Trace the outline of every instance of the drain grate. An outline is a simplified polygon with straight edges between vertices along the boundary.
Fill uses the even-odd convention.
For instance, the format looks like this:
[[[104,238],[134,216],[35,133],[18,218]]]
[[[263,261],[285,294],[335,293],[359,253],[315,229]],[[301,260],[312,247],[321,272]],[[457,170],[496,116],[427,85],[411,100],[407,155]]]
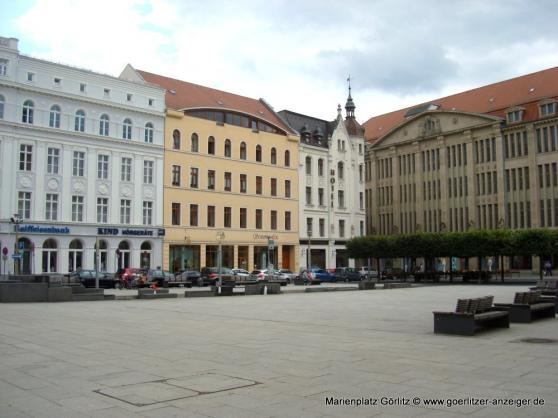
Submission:
[[[558,342],[558,340],[554,339],[546,338],[523,338],[512,342],[519,342],[537,344],[553,344]]]

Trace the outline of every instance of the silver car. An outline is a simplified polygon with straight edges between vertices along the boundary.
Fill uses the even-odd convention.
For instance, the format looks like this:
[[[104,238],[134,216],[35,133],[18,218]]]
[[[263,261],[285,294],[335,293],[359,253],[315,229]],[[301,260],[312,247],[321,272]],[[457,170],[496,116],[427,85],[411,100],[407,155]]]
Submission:
[[[250,276],[250,272],[244,269],[232,269],[233,272],[236,278],[243,279],[248,279]]]
[[[288,282],[286,283],[291,283],[294,279],[296,276],[294,273],[287,269],[280,269],[274,271],[275,275],[279,278]]]

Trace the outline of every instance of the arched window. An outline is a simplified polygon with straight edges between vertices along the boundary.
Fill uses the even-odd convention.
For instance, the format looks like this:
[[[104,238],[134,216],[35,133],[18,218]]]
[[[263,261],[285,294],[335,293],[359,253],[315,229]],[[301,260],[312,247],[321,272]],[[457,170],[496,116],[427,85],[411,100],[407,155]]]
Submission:
[[[44,241],[42,248],[42,272],[46,273],[57,272],[57,262],[58,250],[56,241],[53,239],[48,239]]]
[[[128,118],[127,118],[123,121],[123,125],[122,138],[130,140],[132,136],[132,123],[130,119]]]
[[[60,128],[60,126],[61,108],[57,105],[53,105],[50,109],[49,122],[49,127],[56,128]]]
[[[109,117],[107,114],[103,114],[100,118],[99,133],[99,135],[104,136],[108,136],[109,134],[109,121],[110,123]]]
[[[262,160],[262,149],[260,145],[257,145],[256,148],[256,160],[257,162],[261,162]]]
[[[34,244],[27,238],[23,237],[18,240],[18,244],[19,254],[23,257],[18,260],[14,260],[14,267],[16,274],[31,274],[32,270],[31,266],[32,262],[32,254]]]
[[[318,176],[323,176],[324,174],[324,160],[320,158],[318,161]]]
[[[191,136],[191,152],[198,152],[199,148],[199,141],[197,133],[193,133]]]
[[[150,242],[146,241],[145,241],[141,244],[140,251],[141,251],[140,258],[140,268],[144,268],[148,269],[151,268],[151,253],[152,247]]]
[[[97,242],[94,247],[95,252],[94,257],[94,267],[98,268],[99,271],[105,272],[107,271],[108,249],[108,243],[104,240],[99,240],[97,249]]]
[[[128,241],[121,241],[119,244],[118,249],[116,255],[117,253],[118,268],[125,268],[130,267],[130,245]]]
[[[23,103],[22,116],[22,122],[24,123],[33,124],[34,108],[34,104],[31,100],[27,100]]]
[[[81,241],[77,239],[75,239],[70,242],[69,246],[68,259],[68,272],[72,272],[79,269],[83,267],[83,245]]]
[[[338,172],[338,176],[339,180],[342,180],[344,177],[344,166],[343,162],[338,162],[338,166],[337,168]]]
[[[231,141],[228,139],[225,140],[224,151],[224,156],[227,157],[231,158]]]
[[[287,150],[286,149],[284,156],[284,164],[286,167],[290,167],[290,152]]]
[[[173,143],[172,148],[175,150],[180,150],[181,144],[181,135],[180,131],[175,129],[173,132]]]
[[[271,150],[271,157],[270,155],[271,164],[277,164],[277,152],[275,148],[273,147]]]
[[[306,173],[307,175],[311,175],[312,173],[312,160],[310,156],[307,156],[305,160]]]
[[[215,153],[215,140],[213,136],[209,136],[208,139],[207,150],[208,154],[214,155]]]
[[[147,143],[153,143],[154,129],[153,125],[151,122],[147,122],[145,125],[144,136],[144,141]]]
[[[75,112],[75,131],[82,132],[86,131],[85,130],[85,112],[81,109]]]
[[[4,109],[5,101],[4,96],[0,95],[0,119],[3,119],[4,117]]]
[[[243,140],[240,145],[240,159],[245,160],[247,159],[247,149],[246,144]]]

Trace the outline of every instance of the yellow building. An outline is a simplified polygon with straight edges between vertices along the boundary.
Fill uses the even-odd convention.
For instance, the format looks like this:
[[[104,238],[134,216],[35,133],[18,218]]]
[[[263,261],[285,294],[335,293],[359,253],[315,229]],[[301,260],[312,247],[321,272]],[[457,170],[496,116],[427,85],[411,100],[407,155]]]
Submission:
[[[146,81],[166,88],[165,154],[164,171],[164,224],[166,231],[163,252],[163,267],[168,270],[197,269],[218,264],[218,245],[222,244],[222,266],[245,269],[266,268],[270,263],[276,268],[298,269],[298,137],[262,99],[257,100],[137,70],[137,76]],[[273,242],[273,249],[269,252],[268,245],[270,238]]]

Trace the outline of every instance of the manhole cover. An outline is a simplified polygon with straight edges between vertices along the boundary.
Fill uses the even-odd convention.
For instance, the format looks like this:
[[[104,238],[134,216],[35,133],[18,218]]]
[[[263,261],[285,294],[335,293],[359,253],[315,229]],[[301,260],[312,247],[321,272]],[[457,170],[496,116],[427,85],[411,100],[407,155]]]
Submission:
[[[538,344],[550,344],[557,343],[558,341],[558,340],[554,339],[544,338],[523,338],[516,341],[520,342]]]

